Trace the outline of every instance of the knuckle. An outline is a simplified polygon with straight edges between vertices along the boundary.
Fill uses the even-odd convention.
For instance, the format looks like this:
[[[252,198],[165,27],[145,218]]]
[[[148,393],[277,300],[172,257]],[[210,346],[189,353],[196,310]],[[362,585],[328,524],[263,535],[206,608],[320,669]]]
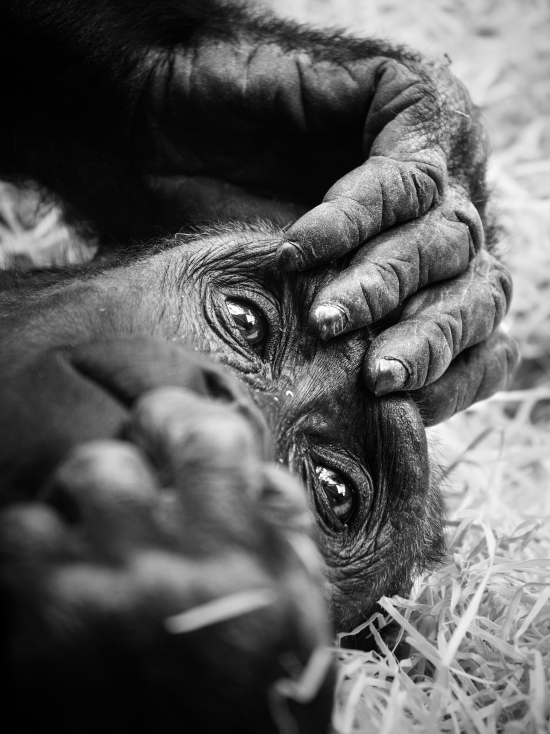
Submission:
[[[315,298],[310,311],[309,324],[314,330],[322,319],[324,325],[321,332],[335,334],[372,323],[374,315],[371,311],[371,303],[374,299],[369,288],[364,287],[364,279],[362,275],[350,270],[331,283],[321,289]]]
[[[419,214],[422,214],[438,203],[442,192],[445,187],[445,170],[431,166],[426,166],[421,164],[411,170],[410,177],[414,190],[414,194],[418,203]]]
[[[453,220],[461,223],[465,228],[469,240],[470,250],[470,259],[472,259],[478,254],[484,251],[485,241],[485,234],[483,224],[479,213],[475,206],[465,194],[454,189],[450,192],[448,201],[446,205],[446,215]]]
[[[358,209],[346,210],[352,206],[346,198],[343,203],[340,196],[332,200],[326,200],[306,214],[287,231],[285,239],[292,243],[302,261],[301,268],[308,267],[346,253],[359,244],[358,233],[363,224],[364,217]],[[357,208],[361,206],[355,202]]]
[[[503,319],[507,312],[511,301],[512,293],[512,283],[510,275],[506,269],[494,270],[494,272],[489,279],[490,288],[494,303],[495,311],[495,319],[498,324]]]
[[[167,387],[148,391],[138,398],[134,406],[134,422],[139,425],[142,429],[169,434],[178,433],[188,421],[189,418],[203,407],[208,405],[209,399],[194,394],[182,388]]]
[[[353,299],[348,301],[348,306],[353,314],[359,313],[369,324],[377,321],[393,308],[397,307],[401,301],[400,296],[402,289],[399,277],[395,270],[390,264],[383,265],[377,264],[372,270],[369,277],[358,279]]]
[[[163,388],[142,396],[136,408],[135,418],[130,428],[130,438],[154,456],[154,463],[162,468],[161,474],[168,472],[168,480],[173,472],[180,469],[190,462],[222,464],[232,466],[238,463],[255,462],[263,454],[264,434],[242,413],[238,405],[226,404],[179,389]]]
[[[448,314],[446,319],[438,319],[434,322],[436,338],[430,354],[431,361],[436,364],[447,365],[451,360],[460,350],[463,332],[463,320],[460,315]]]
[[[135,446],[119,441],[98,441],[80,445],[71,453],[41,490],[41,499],[56,510],[70,523],[94,522],[102,518],[96,530],[101,533],[107,527],[115,527],[118,532],[118,518],[139,511],[149,512],[156,505],[158,498],[158,487],[152,471],[145,462],[143,456]]]
[[[510,305],[513,291],[513,287],[511,275],[506,266],[489,253],[482,251],[476,256],[473,274],[479,279],[484,282],[490,293],[495,311],[495,327],[503,319],[507,312]]]
[[[185,446],[190,450],[216,451],[220,455],[238,458],[239,461],[245,461],[257,453],[257,442],[251,427],[243,416],[227,408],[222,408],[220,410],[196,417],[185,438]]]
[[[448,213],[438,210],[433,213],[437,216],[436,225],[439,236],[444,235],[445,239],[454,250],[462,255],[462,267],[459,272],[465,270],[468,264],[476,255],[476,250],[474,246],[470,230],[467,224],[459,219],[454,212]],[[439,243],[437,243],[438,249],[439,252]]]
[[[155,496],[151,482],[152,478],[144,456],[137,447],[127,442],[111,440],[86,442],[72,450],[53,475],[52,484],[64,487],[76,495],[87,495],[89,488],[93,487],[110,492],[116,487],[119,493],[127,489],[134,498],[143,493],[143,499]]]

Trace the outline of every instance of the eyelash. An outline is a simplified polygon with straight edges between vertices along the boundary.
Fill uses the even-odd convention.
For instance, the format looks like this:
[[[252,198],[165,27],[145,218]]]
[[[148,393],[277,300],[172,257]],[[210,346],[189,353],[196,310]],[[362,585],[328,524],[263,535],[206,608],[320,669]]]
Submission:
[[[228,298],[226,301],[226,306],[229,312],[230,318],[237,330],[240,340],[244,342],[246,346],[261,358],[263,354],[264,348],[270,336],[270,329],[269,322],[262,310],[253,303],[244,299],[232,299]],[[260,333],[260,339],[256,342],[247,339],[244,333],[244,328],[240,328],[237,322],[240,319],[246,321],[246,310],[252,313],[253,317],[258,319],[260,323],[257,328]],[[251,323],[251,328],[254,328]],[[239,310],[242,312],[240,315]]]
[[[306,485],[313,494],[313,500],[320,516],[320,521],[329,531],[345,537],[347,530],[352,531],[363,524],[374,497],[374,488],[373,479],[368,469],[357,456],[341,447],[337,451],[317,442],[313,446],[310,440],[303,466],[303,475]],[[341,475],[354,495],[354,509],[350,517],[345,524],[338,526],[336,532],[332,526],[328,526],[319,504],[322,500],[318,496],[314,475],[316,466],[322,466],[334,471]],[[348,461],[343,460],[342,456],[348,456]]]
[[[354,520],[359,513],[362,500],[355,481],[350,477],[348,472],[341,466],[340,462],[334,462],[329,457],[311,450],[308,457],[304,459],[302,474],[303,481],[312,495],[313,502],[316,508],[319,521],[329,532],[341,535],[346,533],[354,524]],[[342,523],[330,505],[329,500],[317,477],[317,467],[322,467],[340,474],[353,495],[354,509],[347,523]]]
[[[277,327],[281,318],[277,306],[264,295],[244,293],[241,291],[237,293],[225,292],[225,314],[224,319],[226,332],[230,333],[241,356],[249,358],[253,354],[255,359],[265,363],[272,359],[276,346],[275,342],[279,331]],[[256,311],[264,323],[266,332],[261,350],[254,349],[242,336],[233,321],[226,304],[230,300],[241,302]]]

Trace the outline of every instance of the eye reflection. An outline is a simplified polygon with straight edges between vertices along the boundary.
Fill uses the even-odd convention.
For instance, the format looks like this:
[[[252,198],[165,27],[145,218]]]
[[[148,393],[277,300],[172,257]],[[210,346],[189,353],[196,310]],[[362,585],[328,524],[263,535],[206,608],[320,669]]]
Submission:
[[[337,472],[326,467],[320,466],[316,466],[315,471],[320,486],[324,493],[333,512],[341,523],[346,524],[350,519],[353,513],[354,507],[354,493],[348,482]]]
[[[234,323],[244,340],[258,351],[262,345],[267,335],[267,328],[264,319],[259,310],[247,302],[239,300],[227,299],[227,305],[228,309]]]

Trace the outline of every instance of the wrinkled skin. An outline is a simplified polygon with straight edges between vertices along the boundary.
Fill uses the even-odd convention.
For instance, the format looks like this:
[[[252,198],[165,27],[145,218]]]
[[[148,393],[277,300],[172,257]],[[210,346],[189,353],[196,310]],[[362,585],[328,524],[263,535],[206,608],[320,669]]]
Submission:
[[[485,176],[487,145],[479,113],[448,67],[386,43],[315,31],[262,14],[239,2],[158,0],[5,0],[0,7],[0,67],[13,69],[5,81],[5,110],[0,119],[0,171],[4,176],[34,179],[61,198],[69,216],[99,232],[108,248],[129,238],[176,231],[191,220],[261,213],[289,226],[281,240],[277,260],[282,271],[295,272],[354,253],[348,267],[310,303],[309,325],[323,340],[376,322],[406,304],[398,326],[373,343],[365,355],[363,378],[375,395],[414,389],[427,421],[437,422],[504,385],[517,354],[512,340],[485,317],[486,281],[499,278],[500,265],[485,252],[494,239],[486,218],[487,191]],[[433,312],[442,318],[434,329]],[[475,353],[463,353],[475,342]]]
[[[362,355],[376,332],[360,330],[327,342],[319,341],[301,325],[320,287],[338,276],[338,272],[325,269],[300,277],[281,274],[275,263],[278,230],[265,227],[235,227],[213,234],[179,239],[182,244],[145,259],[136,254],[125,264],[92,268],[58,283],[52,275],[50,287],[40,287],[40,276],[26,288],[7,291],[3,301],[2,349],[12,357],[1,369],[4,485],[12,488],[11,498],[23,495],[61,459],[69,447],[85,440],[119,436],[128,414],[120,402],[131,404],[140,389],[172,384],[177,371],[154,353],[149,357],[139,342],[80,347],[84,343],[125,338],[142,334],[191,347],[230,367],[249,388],[265,416],[276,445],[277,458],[303,479],[316,519],[321,550],[325,558],[332,617],[337,629],[348,629],[363,618],[382,593],[406,593],[414,575],[431,564],[441,551],[441,500],[431,483],[425,432],[416,405],[406,393],[377,398],[361,385]],[[229,310],[231,304],[245,303],[254,309],[252,316],[263,329],[256,344],[248,345]],[[316,471],[323,467],[338,472],[345,486],[342,496],[350,515],[341,522],[336,510],[343,510],[322,487]],[[507,275],[503,269],[491,284],[495,297],[491,306],[497,313],[506,300]]]
[[[5,112],[0,118],[0,172],[11,179],[33,179],[61,199],[68,218],[101,236],[104,247],[177,229],[195,220],[261,215],[289,227],[266,247],[250,233],[240,276],[231,249],[214,237],[194,246],[196,260],[165,253],[150,261],[69,282],[31,296],[26,288],[5,298],[4,343],[11,360],[2,363],[4,502],[38,492],[53,528],[42,546],[32,519],[35,508],[8,510],[6,535],[4,589],[40,620],[40,646],[23,626],[14,636],[26,654],[55,641],[56,616],[79,620],[83,604],[102,635],[114,614],[123,633],[129,629],[124,599],[112,594],[113,578],[125,586],[142,623],[154,606],[139,567],[148,547],[173,549],[179,563],[188,564],[190,517],[182,511],[174,527],[156,526],[145,544],[137,520],[127,543],[128,513],[117,513],[130,479],[149,474],[144,492],[150,507],[164,504],[151,489],[166,488],[183,507],[194,472],[169,470],[181,453],[179,423],[188,416],[179,395],[175,417],[166,406],[166,394],[141,395],[153,389],[194,374],[189,352],[167,352],[167,344],[134,339],[142,333],[186,343],[230,365],[252,389],[275,437],[279,457],[304,479],[317,521],[334,621],[347,628],[363,615],[381,592],[406,591],[412,575],[438,556],[440,501],[430,483],[424,433],[410,390],[426,424],[435,423],[505,385],[516,356],[515,345],[497,328],[511,295],[507,275],[486,249],[485,140],[477,111],[448,69],[386,44],[308,31],[290,23],[257,17],[234,3],[163,0],[7,0],[0,5],[0,64],[10,70],[4,85]],[[326,634],[312,571],[304,577],[313,589],[308,607],[293,582],[296,548],[285,548],[286,563],[265,575],[266,549],[253,542],[244,553],[268,589],[283,589],[282,597],[316,622],[312,639],[282,622],[277,643],[256,647],[257,660],[273,660],[281,650],[295,654],[294,678]],[[261,359],[229,336],[232,320],[222,298],[227,288],[263,308],[272,334]],[[342,523],[316,472],[336,469],[355,498],[350,516]],[[210,595],[204,587],[196,599],[168,578],[161,593],[167,605],[153,611],[155,619]],[[75,457],[65,452],[82,441],[122,434],[153,459],[154,473],[141,453],[123,461],[126,444],[85,445]],[[135,712],[137,680],[130,704],[119,709],[121,721],[142,726],[155,708],[147,695]],[[34,679],[34,689],[55,710],[57,698],[48,695],[72,682],[74,656],[63,681]],[[56,582],[75,563],[82,573],[82,598]],[[244,588],[223,545],[218,555],[231,592]],[[263,506],[245,507],[241,498],[234,504],[261,537]],[[270,676],[259,683],[262,713],[251,712],[250,727],[267,731],[265,692]],[[124,468],[108,493],[99,491],[114,453]],[[231,472],[231,451],[210,470],[211,490]],[[296,278],[280,275],[330,262],[340,257],[337,269]],[[164,729],[181,720],[181,699],[163,706]],[[284,501],[279,536],[304,509]],[[211,427],[200,443],[203,459],[219,455]],[[90,657],[77,630],[70,644],[81,664]],[[315,733],[326,724],[326,706],[305,719]],[[77,681],[66,688],[77,712],[82,708]],[[94,517],[103,517],[113,537],[94,533]],[[100,681],[108,651],[91,670],[91,681]],[[140,433],[141,399],[154,401]],[[89,716],[90,729],[106,728],[98,711]],[[240,398],[236,402],[258,429],[253,410]],[[62,460],[57,476],[45,487],[42,478]],[[23,656],[21,669],[27,676],[37,660]],[[175,691],[174,684],[157,688],[148,680],[144,691]],[[125,500],[133,510],[142,500],[133,490]],[[209,547],[219,523],[199,539]],[[87,688],[98,701],[113,690]],[[183,290],[176,273],[189,277],[192,288]],[[168,256],[176,274],[160,265]],[[73,731],[70,703],[65,724]],[[239,660],[239,644],[227,660]],[[123,546],[123,559],[110,550]],[[148,637],[137,634],[144,651]],[[248,660],[240,669],[257,670]],[[97,581],[97,561],[105,574]]]

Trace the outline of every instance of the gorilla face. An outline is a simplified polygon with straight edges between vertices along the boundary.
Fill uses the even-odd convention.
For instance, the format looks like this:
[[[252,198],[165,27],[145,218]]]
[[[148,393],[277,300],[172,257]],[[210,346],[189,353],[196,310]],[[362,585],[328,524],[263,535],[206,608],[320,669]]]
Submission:
[[[193,348],[228,366],[246,385],[269,425],[278,459],[303,480],[316,521],[319,544],[325,559],[332,617],[338,630],[362,621],[380,595],[406,592],[414,575],[435,561],[442,550],[440,497],[431,483],[426,437],[417,409],[406,394],[376,398],[361,385],[360,363],[370,337],[366,329],[323,343],[315,339],[303,325],[317,288],[337,271],[325,269],[298,276],[283,275],[276,267],[274,253],[281,234],[265,224],[214,229],[160,243],[155,253],[139,254],[106,266],[97,265],[65,278],[52,276],[46,281],[36,279],[18,291],[16,300],[5,294],[2,342],[15,355],[10,364],[11,394],[28,392],[30,383],[18,388],[13,376],[22,377],[21,363],[40,365],[50,350],[93,340],[119,339],[144,334]],[[58,419],[54,428],[46,415],[34,425],[50,425],[50,443],[63,448],[85,438],[117,436],[124,416],[112,385],[130,378],[119,375],[105,378],[109,360],[104,358],[100,370],[89,361],[84,370],[87,381],[92,380],[99,399],[89,401],[85,416]],[[60,384],[50,391],[53,399],[68,388]],[[133,369],[140,369],[141,355],[136,350]]]
[[[205,241],[199,239],[189,244],[189,254],[184,262],[185,291],[195,309],[194,323],[202,326],[193,339],[200,348],[231,368],[249,387],[268,422],[275,441],[278,460],[288,465],[304,482],[317,523],[321,547],[326,561],[333,618],[338,628],[349,627],[364,618],[365,611],[381,594],[406,593],[413,575],[433,561],[440,551],[441,506],[439,498],[431,486],[425,431],[414,403],[405,394],[377,398],[362,387],[360,367],[369,338],[367,329],[323,344],[303,327],[318,285],[329,280],[335,271],[322,270],[306,276],[290,277],[278,272],[273,256],[279,233],[267,231],[234,230]]]

